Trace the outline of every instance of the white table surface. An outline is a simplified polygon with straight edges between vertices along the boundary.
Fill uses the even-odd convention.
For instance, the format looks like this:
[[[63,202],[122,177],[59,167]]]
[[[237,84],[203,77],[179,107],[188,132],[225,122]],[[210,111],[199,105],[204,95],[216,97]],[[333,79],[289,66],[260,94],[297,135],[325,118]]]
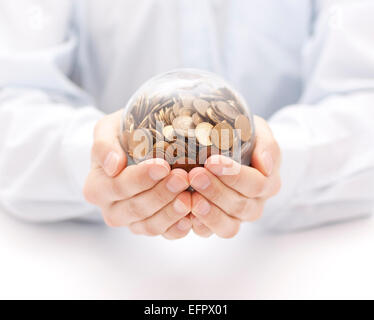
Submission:
[[[272,234],[246,224],[237,237],[231,240],[223,240],[213,237],[207,240],[191,235],[180,241],[168,241],[161,238],[150,238],[135,236],[123,229],[110,229],[101,225],[68,222],[64,223],[45,225],[26,224],[0,212],[0,299],[16,298],[129,299],[254,299],[275,298],[279,299],[306,298],[374,298],[374,220],[370,218],[291,234]]]

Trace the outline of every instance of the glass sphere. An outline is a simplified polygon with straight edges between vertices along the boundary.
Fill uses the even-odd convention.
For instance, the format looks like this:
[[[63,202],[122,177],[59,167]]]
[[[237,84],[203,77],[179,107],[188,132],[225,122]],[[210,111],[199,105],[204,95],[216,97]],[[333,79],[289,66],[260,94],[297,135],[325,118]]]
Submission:
[[[135,164],[150,158],[163,158],[174,168],[182,168],[188,171],[197,166],[203,166],[208,157],[215,154],[220,154],[228,157],[244,165],[250,165],[251,154],[254,144],[254,132],[253,117],[244,99],[227,82],[217,75],[209,72],[192,69],[177,69],[159,75],[150,79],[136,91],[127,104],[123,112],[120,137],[121,145],[128,156],[129,164]]]

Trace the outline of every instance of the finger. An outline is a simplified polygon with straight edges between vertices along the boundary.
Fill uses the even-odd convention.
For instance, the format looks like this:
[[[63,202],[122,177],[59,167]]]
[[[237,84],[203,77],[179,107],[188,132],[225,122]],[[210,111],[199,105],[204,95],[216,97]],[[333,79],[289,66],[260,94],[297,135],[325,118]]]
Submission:
[[[198,192],[218,207],[227,214],[238,219],[247,221],[253,219],[252,216],[257,214],[257,199],[254,199],[245,197],[234,190],[228,187],[223,183],[214,175],[206,169],[201,167],[199,168],[195,168],[189,172],[190,185]]]
[[[187,236],[191,229],[192,225],[191,220],[188,218],[184,217],[178,222],[169,228],[163,235],[166,239],[170,240],[174,240],[183,238],[183,237]]]
[[[211,236],[213,234],[211,230],[204,225],[198,218],[192,215],[191,218],[193,232],[201,237],[207,238]]]
[[[169,176],[160,182],[153,188],[126,200],[116,202],[112,204],[107,212],[112,224],[116,226],[127,226],[135,222],[143,220],[151,216],[160,210],[176,198],[177,195],[185,190],[189,187],[187,172],[181,169],[173,169]]]
[[[215,175],[222,183],[246,197],[249,198],[259,197],[265,194],[271,182],[270,179],[263,175],[261,172],[254,168],[242,165],[235,161],[222,155],[213,155],[206,160],[205,168]]]
[[[170,166],[164,159],[150,159],[136,165],[128,166],[119,176],[110,179],[101,168],[93,168],[90,173],[86,181],[84,192],[85,196],[88,201],[97,205],[108,205],[113,202],[128,199],[134,196],[152,188],[160,181],[170,174]]]
[[[265,120],[257,116],[256,115],[254,119],[256,130],[256,142],[252,157],[251,165],[257,169],[261,172],[266,176],[270,176],[274,169],[274,168],[279,167],[281,158],[281,154],[279,146],[275,139],[269,126]]]
[[[126,166],[127,162],[127,158],[120,144],[119,134],[120,130],[120,121],[121,111],[119,111],[103,118],[96,124],[94,134],[94,141],[91,154],[92,161],[100,166],[108,176],[113,177],[119,174]]]
[[[168,205],[152,216],[142,221],[136,222],[130,225],[130,230],[137,234],[143,234],[153,236],[162,234],[166,232],[170,227],[176,223],[185,216],[189,214],[191,210],[191,194],[188,192],[183,192],[175,198],[173,202],[169,203]]]
[[[233,218],[226,214],[219,208],[217,206],[210,202],[201,195],[196,192],[192,194],[192,213],[205,225],[213,232],[220,237],[225,238],[231,238],[237,234],[239,230],[241,222],[237,219]]]

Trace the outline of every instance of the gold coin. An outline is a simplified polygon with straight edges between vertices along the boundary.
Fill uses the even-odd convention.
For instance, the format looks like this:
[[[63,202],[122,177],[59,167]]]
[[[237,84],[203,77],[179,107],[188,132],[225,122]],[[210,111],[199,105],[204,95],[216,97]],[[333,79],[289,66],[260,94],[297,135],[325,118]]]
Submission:
[[[228,150],[232,147],[233,143],[233,129],[229,123],[225,122],[220,122],[222,123],[219,123],[212,129],[211,136],[212,143],[218,148],[221,150]]]
[[[138,126],[138,128],[147,127],[149,123],[149,120],[148,116],[144,118]]]
[[[171,125],[173,121],[176,117],[176,116],[173,110],[171,108],[172,111],[170,113],[170,123]]]
[[[168,149],[169,145],[170,144],[165,141],[159,141],[155,143],[153,147],[153,157],[156,158],[166,159],[166,150]]]
[[[193,122],[192,117],[188,116],[179,116],[173,120],[173,127],[175,131],[178,135],[186,137],[195,135],[194,134],[192,129],[196,128]]]
[[[157,141],[154,145],[153,147],[154,149],[157,148],[164,150],[165,150],[169,147],[169,143],[165,141]]]
[[[164,123],[165,123],[165,113],[163,109],[160,109],[162,110],[158,110],[160,111],[158,112],[160,120]]]
[[[212,145],[212,143],[211,138],[210,138],[213,126],[213,125],[207,122],[203,122],[199,124],[198,124],[195,129],[195,135],[199,143],[204,146],[208,146]]]
[[[171,117],[171,113],[173,113],[173,109],[170,107],[168,108],[167,109],[165,113],[165,120],[166,118],[165,123],[167,125],[171,125],[172,123]]]
[[[197,112],[204,117],[208,116],[207,115],[207,109],[209,108],[210,104],[209,102],[202,99],[196,99],[193,101],[193,105]]]
[[[236,109],[235,109],[230,105],[224,101],[218,101],[217,103],[216,101],[216,106],[219,111],[224,117],[226,119],[228,119],[235,120],[238,115],[238,113]]]
[[[209,107],[207,110],[207,114],[209,119],[216,124],[217,124],[221,122],[219,118],[218,119],[218,115],[214,112],[213,108]]]
[[[188,107],[184,107],[180,109],[179,110],[179,116],[192,116],[193,112],[193,109]]]
[[[175,100],[170,97],[168,97],[167,100],[164,101],[155,111],[173,106],[175,102]]]
[[[154,139],[154,140],[158,141],[165,140],[162,138],[164,138],[163,134],[156,130],[152,128],[150,128],[149,131],[151,132]]]
[[[203,122],[203,119],[196,111],[192,116],[193,121],[196,126],[200,123]]]
[[[232,99],[236,99],[235,98],[233,94],[232,91],[225,87],[223,87],[218,89],[218,94],[222,95],[226,100]]]
[[[167,125],[169,126],[165,126],[162,131],[163,135],[167,141],[171,141],[175,140],[175,133],[174,129],[172,125]]]
[[[149,130],[142,128],[133,131],[130,136],[129,143],[129,149],[133,156],[134,160],[138,161],[144,159],[149,153],[152,149],[153,145],[153,138],[151,133]]]
[[[175,100],[173,105],[172,108],[175,115],[179,115],[179,111],[181,108],[181,107],[180,103]]]
[[[171,166],[175,161],[175,148],[176,148],[174,144],[169,144],[165,151],[165,158],[164,158]]]
[[[245,113],[244,109],[237,100],[233,101],[235,100],[227,100],[226,102],[231,106],[239,113],[237,114],[241,113]]]
[[[250,122],[248,118],[244,115],[238,115],[235,120],[235,129],[241,130],[240,131],[240,137],[241,141],[246,142],[250,140],[252,135]]]

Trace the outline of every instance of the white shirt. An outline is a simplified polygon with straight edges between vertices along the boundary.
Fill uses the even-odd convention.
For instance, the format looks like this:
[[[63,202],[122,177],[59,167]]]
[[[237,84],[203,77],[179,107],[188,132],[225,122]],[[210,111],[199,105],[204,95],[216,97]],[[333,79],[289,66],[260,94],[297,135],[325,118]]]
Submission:
[[[374,205],[374,2],[370,0],[143,0],[78,1],[58,0],[0,0],[0,205],[16,216],[32,221],[55,221],[74,218],[99,217],[98,210],[85,202],[81,191],[89,169],[93,127],[99,118],[124,106],[131,95],[142,83],[155,74],[179,67],[190,67],[206,69],[220,74],[228,80],[245,96],[253,112],[268,119],[283,152],[282,179],[282,192],[267,203],[261,223],[269,228],[290,229],[311,226],[371,214]]]

